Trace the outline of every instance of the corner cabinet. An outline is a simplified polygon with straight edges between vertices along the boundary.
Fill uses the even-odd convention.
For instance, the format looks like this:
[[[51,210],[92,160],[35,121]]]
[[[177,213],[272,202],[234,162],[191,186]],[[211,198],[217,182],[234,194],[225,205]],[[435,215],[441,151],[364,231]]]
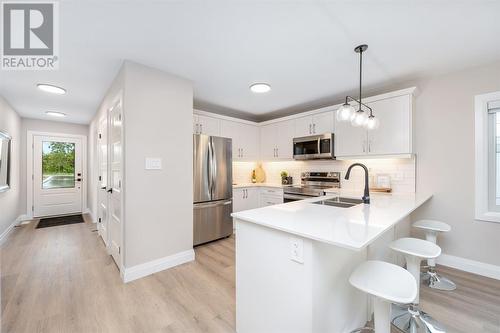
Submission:
[[[388,155],[396,157],[413,154],[412,139],[413,133],[412,126],[413,104],[413,89],[404,94],[368,101],[366,104],[370,106],[373,110],[374,115],[380,120],[380,126],[377,130],[368,131],[362,128],[353,127],[349,122],[337,122],[336,127],[335,140],[336,148],[335,155],[339,158],[355,157],[364,158],[371,156],[384,156]]]
[[[226,120],[221,120],[220,124],[221,128],[220,132],[220,136],[230,138],[232,139],[232,148],[233,161],[257,160],[259,157],[259,129],[257,126],[249,124]]]

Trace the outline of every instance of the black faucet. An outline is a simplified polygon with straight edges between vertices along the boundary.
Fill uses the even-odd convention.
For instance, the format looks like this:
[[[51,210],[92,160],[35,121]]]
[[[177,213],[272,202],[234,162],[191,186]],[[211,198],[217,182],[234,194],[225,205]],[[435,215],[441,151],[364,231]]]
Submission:
[[[363,203],[368,204],[370,204],[369,187],[368,175],[368,171],[367,167],[363,164],[359,163],[355,163],[351,165],[350,165],[345,176],[345,179],[348,180],[350,176],[351,169],[356,166],[359,166],[363,168],[365,172],[365,181],[364,196],[362,197]]]

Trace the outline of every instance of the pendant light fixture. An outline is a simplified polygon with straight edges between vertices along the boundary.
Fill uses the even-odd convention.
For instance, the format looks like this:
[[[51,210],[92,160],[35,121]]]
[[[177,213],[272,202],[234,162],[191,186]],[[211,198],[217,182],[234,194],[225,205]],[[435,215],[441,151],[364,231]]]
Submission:
[[[379,120],[374,116],[371,108],[367,105],[362,102],[362,54],[368,49],[368,45],[364,44],[356,47],[354,51],[360,55],[359,76],[359,101],[350,96],[346,96],[345,102],[337,111],[337,120],[341,122],[345,122],[350,121],[353,127],[364,127],[369,130],[377,129],[379,125]],[[348,102],[354,102],[358,104],[357,110]],[[368,111],[363,110],[363,107],[368,110]]]

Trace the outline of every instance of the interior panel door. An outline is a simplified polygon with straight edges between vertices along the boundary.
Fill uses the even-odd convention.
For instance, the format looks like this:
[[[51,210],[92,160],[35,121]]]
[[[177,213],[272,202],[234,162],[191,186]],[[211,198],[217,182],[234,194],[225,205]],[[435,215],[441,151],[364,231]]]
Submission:
[[[118,102],[109,112],[109,167],[109,183],[107,187],[107,193],[109,193],[109,251],[117,265],[121,270],[122,264],[121,260],[122,236],[122,127],[122,109],[121,102]]]
[[[106,246],[108,245],[108,195],[107,191],[108,183],[108,123],[107,115],[99,121],[98,136],[98,170],[99,174],[98,179],[98,231]]]

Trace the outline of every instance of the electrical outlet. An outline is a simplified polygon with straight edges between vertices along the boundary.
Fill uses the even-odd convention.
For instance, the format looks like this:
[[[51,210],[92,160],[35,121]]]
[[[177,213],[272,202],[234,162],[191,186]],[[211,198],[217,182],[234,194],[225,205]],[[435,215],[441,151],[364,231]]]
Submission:
[[[290,240],[290,259],[293,261],[300,263],[304,263],[303,252],[303,240],[299,238],[294,237],[290,237],[289,242]]]

